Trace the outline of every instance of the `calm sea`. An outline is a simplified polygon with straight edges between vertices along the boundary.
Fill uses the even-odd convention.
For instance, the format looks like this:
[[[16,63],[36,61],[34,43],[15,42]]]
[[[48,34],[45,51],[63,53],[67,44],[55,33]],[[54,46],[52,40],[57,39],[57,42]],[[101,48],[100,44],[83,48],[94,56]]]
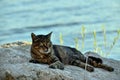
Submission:
[[[75,40],[73,39],[78,38],[79,40],[79,48],[83,53],[90,50],[93,50],[93,43],[94,39],[93,35],[93,31],[96,31],[97,44],[99,48],[101,48],[104,53],[103,55],[110,51],[110,49],[104,47],[104,40],[102,30],[102,26],[104,26],[106,30],[107,44],[107,46],[110,46],[113,42],[115,36],[117,36],[117,32],[120,28],[120,0],[0,0],[0,44],[1,44],[18,41],[31,41],[31,37],[30,36],[31,32],[33,32],[37,34],[46,34],[52,31],[53,31],[52,38],[53,43],[58,44],[60,44],[59,37],[60,37],[60,33],[62,33],[64,43],[63,44],[68,46],[75,47]],[[120,60],[120,38],[116,43],[110,54],[106,57],[110,58]],[[80,35],[82,25],[83,27],[84,25],[86,34],[85,39],[84,49],[81,50],[81,35]]]

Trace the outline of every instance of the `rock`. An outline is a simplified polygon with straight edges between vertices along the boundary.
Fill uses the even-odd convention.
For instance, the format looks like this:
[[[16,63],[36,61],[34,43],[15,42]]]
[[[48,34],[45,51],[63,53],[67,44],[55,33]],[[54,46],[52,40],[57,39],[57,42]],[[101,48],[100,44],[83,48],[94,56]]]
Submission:
[[[91,52],[88,52],[84,55],[91,55],[102,58],[104,63],[111,66],[115,69],[114,72],[109,72],[102,69],[97,68],[96,67],[94,72],[88,72],[81,68],[75,66],[67,65],[66,65],[64,70],[54,69],[49,68],[47,64],[37,64],[29,63],[30,58],[31,60],[30,51],[30,43],[24,42],[14,42],[16,43],[11,43],[3,45],[0,46],[0,80],[119,80],[120,78],[120,61],[115,60],[111,59],[104,58],[98,55]]]

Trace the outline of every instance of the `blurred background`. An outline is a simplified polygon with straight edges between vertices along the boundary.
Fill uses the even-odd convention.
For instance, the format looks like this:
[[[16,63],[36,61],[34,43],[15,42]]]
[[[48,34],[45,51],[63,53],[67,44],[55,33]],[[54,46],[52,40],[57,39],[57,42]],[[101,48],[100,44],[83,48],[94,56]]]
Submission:
[[[94,50],[94,47],[98,47],[97,48],[102,55],[108,53],[110,54],[104,57],[120,60],[120,38],[118,38],[118,30],[120,30],[120,0],[0,0],[0,45],[3,44],[18,41],[31,41],[31,32],[33,32],[36,34],[47,34],[52,31],[53,31],[52,38],[52,42],[55,44],[60,44],[73,47],[76,47],[84,53],[85,52],[90,50]],[[81,35],[85,33],[84,38],[84,40],[82,40],[83,36]],[[107,47],[105,47],[104,43],[106,43]],[[117,35],[117,40],[116,38]]]

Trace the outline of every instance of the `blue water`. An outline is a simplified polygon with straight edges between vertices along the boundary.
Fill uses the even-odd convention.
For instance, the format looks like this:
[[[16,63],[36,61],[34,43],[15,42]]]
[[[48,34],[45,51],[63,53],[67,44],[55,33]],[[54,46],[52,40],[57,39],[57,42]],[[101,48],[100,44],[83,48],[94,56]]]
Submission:
[[[30,35],[32,31],[33,32],[37,34],[46,34],[52,31],[53,31],[52,38],[53,43],[58,44],[60,44],[59,39],[59,34],[62,33],[63,35],[64,45],[75,47],[74,37],[75,38],[79,38],[79,47],[82,52],[85,52],[89,50],[93,50],[93,33],[94,29],[97,33],[97,43],[99,47],[101,47],[104,52],[104,54],[108,52],[109,52],[110,48],[104,48],[104,41],[101,27],[104,26],[106,30],[107,41],[107,45],[109,46],[111,45],[113,41],[115,36],[117,36],[117,32],[120,28],[120,0],[0,0],[0,44],[2,44],[17,41],[31,41]],[[106,56],[109,58],[120,60],[120,39],[119,39],[112,50],[111,51],[110,55]],[[81,50],[81,37],[80,32],[81,34],[81,28],[84,24],[86,31],[85,43],[85,47],[84,50]]]

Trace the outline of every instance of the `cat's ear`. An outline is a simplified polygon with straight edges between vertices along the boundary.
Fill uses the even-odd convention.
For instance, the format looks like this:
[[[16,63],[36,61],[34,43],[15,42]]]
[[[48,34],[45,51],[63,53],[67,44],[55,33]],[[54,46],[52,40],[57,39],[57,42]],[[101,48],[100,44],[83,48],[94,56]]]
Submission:
[[[52,32],[50,32],[50,33],[46,35],[49,40],[51,39],[51,36]]]
[[[31,37],[33,42],[35,41],[36,37],[37,36],[33,33],[31,33]]]

